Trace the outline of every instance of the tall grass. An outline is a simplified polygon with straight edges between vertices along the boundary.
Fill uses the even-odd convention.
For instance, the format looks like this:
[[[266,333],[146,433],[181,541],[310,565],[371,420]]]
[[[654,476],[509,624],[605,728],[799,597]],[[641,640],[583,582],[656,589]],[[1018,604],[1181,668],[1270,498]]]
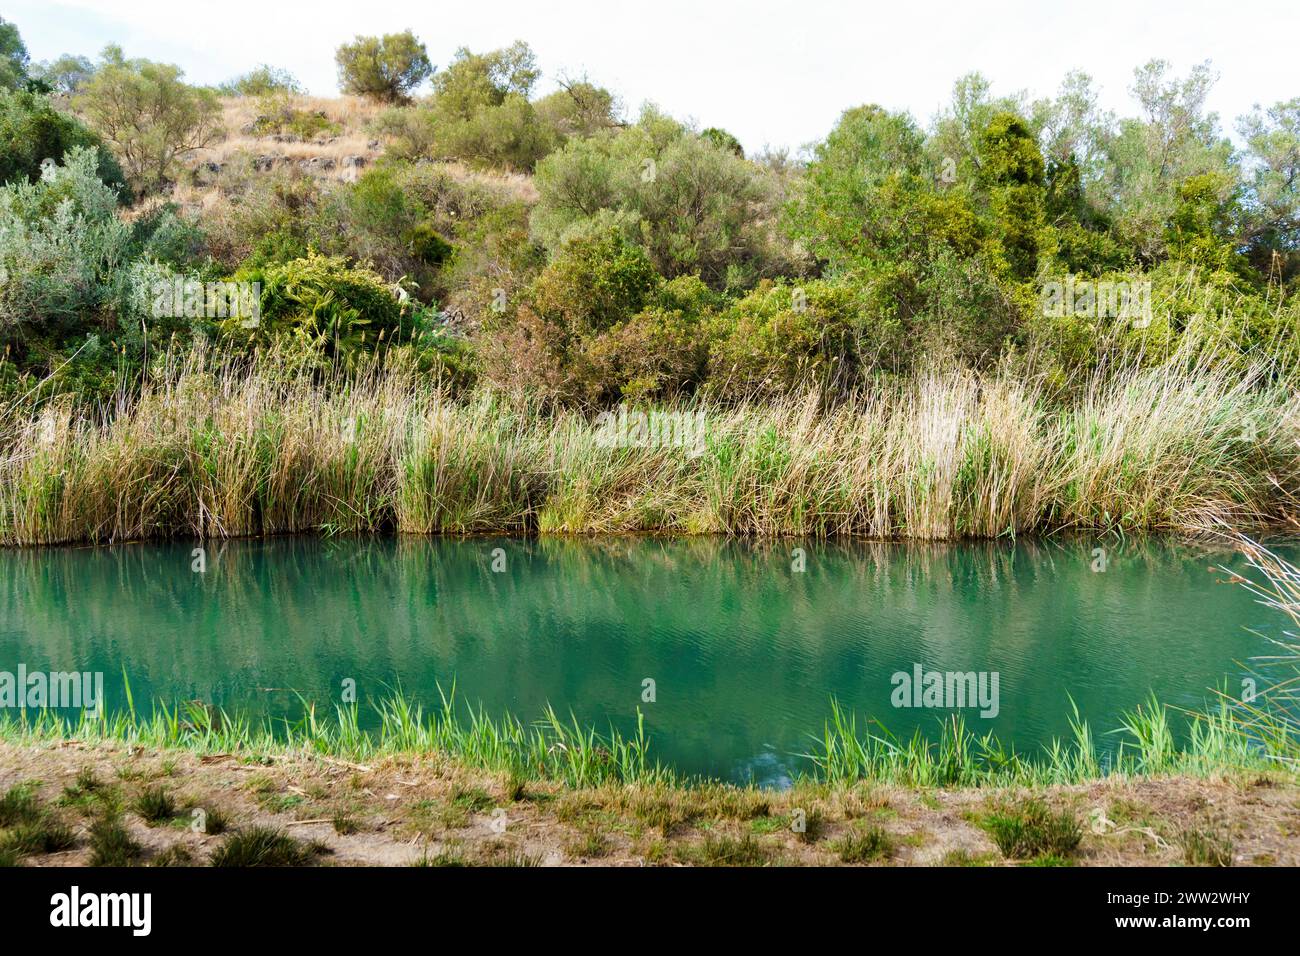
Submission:
[[[914,787],[1040,786],[1082,783],[1112,775],[1140,778],[1181,774],[1207,776],[1231,770],[1273,768],[1280,752],[1273,741],[1263,741],[1251,731],[1250,719],[1226,701],[1216,710],[1188,715],[1184,743],[1177,743],[1166,708],[1154,699],[1121,716],[1116,748],[1112,754],[1099,754],[1092,730],[1076,709],[1071,719],[1071,739],[1054,741],[1039,754],[1022,754],[1009,749],[992,734],[973,734],[959,715],[939,724],[937,736],[916,731],[910,738],[898,739],[881,728],[859,732],[856,717],[833,702],[831,715],[809,756],[820,778],[839,785],[867,779]]]
[[[328,716],[318,715],[315,705],[304,701],[303,716],[296,720],[253,720],[192,702],[175,706],[156,701],[148,714],[138,712],[127,684],[127,709],[98,718],[85,714],[73,719],[48,709],[0,716],[0,739],[22,742],[45,740],[109,741],[158,750],[181,749],[204,753],[238,753],[249,757],[292,752],[360,762],[391,754],[436,753],[446,755],[469,767],[507,773],[515,777],[555,780],[576,788],[613,783],[652,783],[673,781],[674,774],[649,758],[649,742],[639,713],[636,733],[628,738],[612,728],[604,735],[573,720],[565,721],[549,707],[540,720],[527,724],[512,716],[493,717],[480,707],[457,706],[454,692],[442,696],[440,707],[429,710],[399,693],[378,703],[378,728],[363,731],[357,706],[336,706]]]
[[[1275,760],[1295,771],[1300,771],[1300,635],[1288,629],[1279,637],[1267,637],[1274,652],[1255,660],[1257,684],[1251,697],[1237,705],[1245,715],[1246,730],[1249,736],[1265,747]],[[1252,579],[1237,579],[1239,583],[1251,591],[1263,604],[1284,614],[1293,626],[1300,627],[1300,569],[1255,542],[1243,539],[1240,545],[1249,565],[1258,575]]]
[[[635,734],[626,737],[613,728],[603,734],[547,709],[541,719],[528,724],[511,715],[492,717],[482,707],[456,706],[454,691],[429,710],[398,693],[379,703],[377,727],[363,730],[356,705],[338,706],[322,717],[308,701],[299,720],[257,721],[193,703],[171,707],[156,701],[148,714],[138,712],[127,687],[127,709],[104,717],[66,717],[49,710],[0,715],[0,740],[22,743],[58,741],[109,742],[154,750],[178,749],[259,759],[276,754],[315,756],[333,760],[366,761],[390,755],[441,754],[464,766],[508,774],[511,778],[557,781],[575,789],[621,783],[706,788],[717,781],[684,777],[650,757],[650,745],[640,713]],[[806,759],[807,772],[797,776],[843,787],[864,780],[923,788],[1038,786],[1087,783],[1111,775],[1145,778],[1182,774],[1208,776],[1239,770],[1261,771],[1294,767],[1295,737],[1280,750],[1278,738],[1260,738],[1250,718],[1225,703],[1218,711],[1191,715],[1183,743],[1176,742],[1165,708],[1153,700],[1122,717],[1115,755],[1101,759],[1091,731],[1075,710],[1072,740],[1057,741],[1038,754],[1021,754],[1004,746],[995,736],[973,734],[959,715],[940,723],[938,735],[898,739],[881,730],[860,734],[855,717],[833,702],[830,719]]]
[[[1000,374],[946,373],[881,386],[828,408],[811,394],[760,405],[701,405],[707,427],[703,447],[607,445],[593,417],[576,412],[548,413],[483,392],[454,401],[427,380],[401,368],[329,374],[288,371],[271,357],[240,367],[195,353],[108,409],[57,403],[0,415],[0,545],[102,542],[165,536],[216,537],[303,532],[660,532],[947,539],[1070,529],[1191,532],[1274,521],[1295,505],[1300,478],[1300,400],[1259,368],[1246,374],[1183,364],[1099,376],[1063,407],[1035,385]]]

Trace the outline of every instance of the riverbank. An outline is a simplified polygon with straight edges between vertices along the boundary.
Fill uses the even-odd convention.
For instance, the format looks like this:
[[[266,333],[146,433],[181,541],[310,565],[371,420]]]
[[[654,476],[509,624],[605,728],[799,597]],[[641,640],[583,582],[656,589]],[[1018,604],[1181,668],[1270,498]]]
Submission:
[[[947,540],[1062,531],[1194,533],[1291,521],[1300,484],[1300,398],[1259,368],[1244,374],[1207,367],[1168,366],[1099,376],[1064,399],[1008,374],[939,373],[880,385],[850,401],[826,408],[815,396],[736,406],[697,404],[601,416],[545,408],[483,390],[454,398],[420,375],[397,367],[357,374],[290,372],[265,356],[249,368],[220,365],[196,353],[108,411],[56,401],[29,413],[8,410],[0,436],[0,544],[13,545],[346,532],[569,534],[618,533],[838,536]]]
[[[1293,778],[1259,772],[1100,781],[1038,788],[910,788],[864,781],[849,785],[805,783],[782,793],[716,785],[692,788],[650,783],[571,787],[472,769],[434,754],[387,755],[364,763],[301,753],[248,757],[69,740],[22,744],[0,741],[0,794],[30,794],[33,813],[64,834],[47,853],[42,846],[8,861],[43,866],[110,865],[460,865],[725,865],[1068,866],[1300,865],[1300,789]]]

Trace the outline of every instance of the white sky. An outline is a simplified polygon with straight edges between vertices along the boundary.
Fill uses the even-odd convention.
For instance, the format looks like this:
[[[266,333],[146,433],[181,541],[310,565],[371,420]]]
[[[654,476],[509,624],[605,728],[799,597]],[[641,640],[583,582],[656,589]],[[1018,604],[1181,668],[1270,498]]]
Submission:
[[[411,28],[424,41],[434,64],[445,65],[459,45],[481,52],[525,38],[537,53],[545,92],[556,74],[584,74],[617,93],[631,112],[650,99],[676,117],[731,130],[750,151],[767,144],[795,148],[824,136],[844,108],[869,101],[910,112],[923,123],[946,101],[956,77],[975,69],[992,79],[995,93],[1053,94],[1067,69],[1084,68],[1100,85],[1104,107],[1131,113],[1128,91],[1133,68],[1153,56],[1170,60],[1178,73],[1208,58],[1222,76],[1209,102],[1228,128],[1251,106],[1300,96],[1296,43],[1300,35],[1300,3],[1295,0],[1191,0],[991,3],[901,0],[885,3],[773,0],[483,0],[453,3],[406,0],[188,0],[4,0],[0,15],[17,24],[34,59],[48,59],[65,52],[95,56],[106,43],[119,42],[127,54],[178,63],[192,82],[217,83],[263,62],[291,70],[314,94],[335,94],[334,48],[357,33],[376,34]]]

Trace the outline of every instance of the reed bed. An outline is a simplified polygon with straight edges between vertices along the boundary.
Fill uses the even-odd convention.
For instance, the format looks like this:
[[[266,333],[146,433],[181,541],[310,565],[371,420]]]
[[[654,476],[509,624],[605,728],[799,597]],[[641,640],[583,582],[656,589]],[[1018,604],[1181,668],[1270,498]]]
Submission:
[[[106,409],[55,401],[25,410],[0,410],[0,545],[96,543],[159,537],[211,538],[305,532],[514,533],[565,534],[643,532],[955,539],[1068,530],[1193,533],[1276,522],[1290,516],[1300,487],[1300,397],[1261,368],[1239,372],[1181,365],[1100,375],[1064,404],[1033,383],[999,373],[947,372],[891,383],[830,406],[814,395],[743,405],[695,404],[668,410],[703,417],[699,442],[609,441],[594,414],[546,410],[482,390],[457,400],[404,367],[327,374],[291,371],[269,358],[238,367],[196,353]]]

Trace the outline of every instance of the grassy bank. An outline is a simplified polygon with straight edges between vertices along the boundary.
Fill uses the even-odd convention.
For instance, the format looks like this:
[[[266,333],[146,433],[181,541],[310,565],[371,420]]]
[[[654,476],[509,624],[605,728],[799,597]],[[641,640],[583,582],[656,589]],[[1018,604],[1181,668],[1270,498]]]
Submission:
[[[559,865],[643,866],[894,865],[917,866],[1086,865],[1296,865],[1300,860],[1300,836],[1294,828],[1295,782],[1276,775],[1226,773],[1213,778],[1108,779],[1094,784],[1027,789],[919,789],[864,782],[836,786],[805,782],[781,793],[719,786],[682,787],[650,782],[575,788],[470,769],[434,754],[380,756],[364,764],[305,754],[247,757],[77,742],[16,744],[0,740],[0,865],[302,866],[309,865],[510,866]]]
[[[320,721],[311,710],[295,724],[254,726],[198,706],[70,724],[47,715],[0,724],[0,864],[295,866],[318,864],[493,865],[1005,865],[1292,864],[1300,860],[1300,837],[1289,823],[1300,791],[1289,759],[1226,707],[1217,715],[1193,717],[1186,743],[1176,746],[1166,710],[1154,704],[1126,718],[1118,757],[1100,761],[1088,726],[1077,721],[1074,739],[1031,759],[1012,755],[990,737],[975,738],[957,721],[929,740],[862,735],[838,708],[810,752],[808,770],[783,792],[680,777],[651,761],[645,736],[600,735],[548,716],[532,726],[445,704],[430,714],[396,698],[380,706],[380,730],[363,734],[353,708]]]
[[[591,414],[549,412],[484,391],[455,401],[418,376],[398,370],[322,377],[283,371],[272,358],[237,370],[192,355],[139,392],[107,409],[55,403],[28,414],[10,408],[0,421],[0,543],[15,545],[116,541],[165,536],[214,537],[304,532],[521,533],[661,532],[945,539],[1080,529],[1131,532],[1194,532],[1280,520],[1290,513],[1300,486],[1300,398],[1258,368],[1248,374],[1178,365],[1098,376],[1064,405],[1016,377],[949,372],[885,385],[828,409],[812,396],[760,405],[695,405],[679,411],[702,414],[702,441],[639,443],[635,432],[615,437]]]

